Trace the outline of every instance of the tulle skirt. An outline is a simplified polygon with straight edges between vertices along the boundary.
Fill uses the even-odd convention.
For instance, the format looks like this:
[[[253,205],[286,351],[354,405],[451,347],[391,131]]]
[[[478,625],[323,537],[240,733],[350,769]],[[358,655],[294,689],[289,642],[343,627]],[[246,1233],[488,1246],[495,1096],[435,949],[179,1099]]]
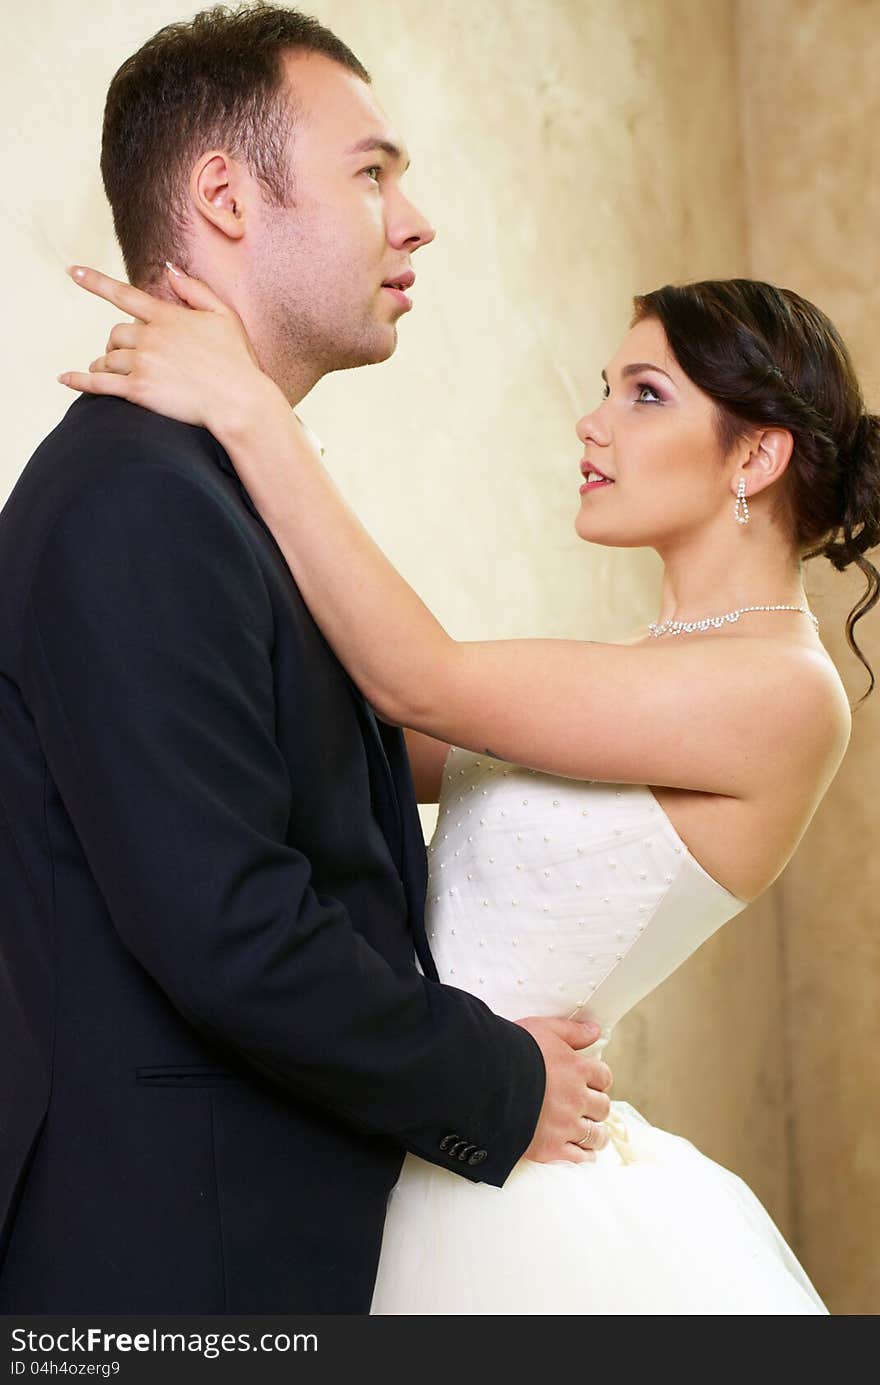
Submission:
[[[592,1164],[540,1164],[521,1159],[501,1189],[474,1182],[408,1155],[390,1198],[372,1315],[558,1315],[562,1314],[827,1315],[828,1310],[762,1204],[739,1177],[699,1152],[689,1141],[652,1125],[626,1102],[614,1101],[608,1127],[613,1138]]]

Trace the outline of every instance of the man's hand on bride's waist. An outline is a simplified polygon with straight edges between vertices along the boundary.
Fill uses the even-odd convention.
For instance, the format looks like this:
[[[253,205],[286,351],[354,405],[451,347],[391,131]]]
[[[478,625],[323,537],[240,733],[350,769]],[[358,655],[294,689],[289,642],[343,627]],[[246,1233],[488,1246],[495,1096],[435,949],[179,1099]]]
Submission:
[[[559,1161],[588,1162],[595,1159],[595,1152],[608,1144],[608,1134],[602,1124],[610,1113],[610,1099],[607,1094],[613,1082],[611,1070],[603,1060],[590,1056],[588,1049],[599,1037],[600,1027],[592,1022],[529,1016],[516,1022],[530,1033],[540,1048],[547,1069],[544,1100],[532,1140],[523,1157],[542,1163]]]

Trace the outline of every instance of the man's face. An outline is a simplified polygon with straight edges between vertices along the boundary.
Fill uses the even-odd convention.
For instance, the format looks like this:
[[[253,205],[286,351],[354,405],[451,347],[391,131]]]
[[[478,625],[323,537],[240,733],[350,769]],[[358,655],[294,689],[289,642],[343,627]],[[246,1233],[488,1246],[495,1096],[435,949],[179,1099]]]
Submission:
[[[397,340],[397,321],[410,307],[406,295],[385,285],[402,279],[407,287],[412,279],[410,260],[415,250],[434,239],[434,230],[404,196],[400,181],[409,161],[401,142],[389,126],[368,85],[348,69],[322,55],[290,54],[285,59],[297,110],[291,149],[293,206],[281,209],[263,203],[256,232],[249,248],[249,287],[282,374],[285,361],[309,360],[320,373],[379,362],[393,354]]]

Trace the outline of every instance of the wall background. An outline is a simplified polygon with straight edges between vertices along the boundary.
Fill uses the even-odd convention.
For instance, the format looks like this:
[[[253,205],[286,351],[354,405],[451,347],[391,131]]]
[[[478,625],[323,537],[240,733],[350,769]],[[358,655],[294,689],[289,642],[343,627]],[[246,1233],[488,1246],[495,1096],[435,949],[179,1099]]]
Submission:
[[[420,255],[416,311],[402,324],[400,352],[388,365],[324,380],[302,411],[321,436],[339,480],[380,542],[450,629],[462,638],[535,634],[614,639],[655,614],[658,566],[653,555],[587,549],[573,533],[578,477],[574,420],[599,396],[599,372],[626,330],[632,294],[671,280],[747,274],[778,280],[819,301],[851,343],[874,408],[880,407],[880,366],[874,328],[880,303],[878,147],[880,0],[494,0],[476,9],[462,0],[318,0],[304,6],[338,31],[371,70],[379,96],[413,150],[409,189],[440,230],[436,243]],[[880,879],[870,801],[879,768],[880,692],[857,716],[850,755],[792,864],[771,892],[713,940],[621,1026],[610,1053],[618,1093],[747,1178],[793,1244],[834,1313],[876,1313],[880,1304],[880,1167],[877,895]],[[36,0],[19,14],[0,56],[0,89],[12,199],[3,226],[8,331],[2,340],[7,445],[0,460],[1,501],[33,448],[71,402],[54,376],[97,355],[116,313],[78,292],[61,271],[74,259],[122,273],[97,168],[105,88],[119,63],[159,26],[195,12],[179,0]],[[859,587],[824,566],[810,580],[822,633],[855,698],[864,689],[860,668],[842,641],[843,618]],[[861,641],[880,670],[880,616]]]
[[[789,1227],[817,1285],[837,1313],[876,1313],[880,1308],[880,1067],[876,1055],[880,1046],[880,867],[875,810],[880,754],[880,697],[873,697],[857,712],[849,754],[797,853],[772,893],[780,922],[789,1121],[787,1149]],[[737,13],[749,268],[756,277],[785,281],[822,305],[848,340],[872,410],[880,412],[880,345],[876,327],[880,305],[880,155],[876,135],[880,114],[880,89],[875,79],[880,52],[880,4],[875,0],[740,0]],[[825,563],[813,567],[811,597],[826,643],[855,700],[866,689],[865,675],[845,645],[843,621],[862,588],[861,579],[836,573]],[[880,669],[880,615],[876,609],[861,623],[859,640],[875,670]]]

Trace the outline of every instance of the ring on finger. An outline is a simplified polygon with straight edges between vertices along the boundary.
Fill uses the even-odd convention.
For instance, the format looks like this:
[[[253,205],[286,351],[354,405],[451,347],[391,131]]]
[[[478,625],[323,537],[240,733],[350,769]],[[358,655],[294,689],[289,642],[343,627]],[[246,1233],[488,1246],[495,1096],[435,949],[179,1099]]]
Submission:
[[[589,1141],[591,1141],[594,1135],[594,1131],[598,1128],[596,1124],[592,1119],[585,1117],[587,1129],[581,1139],[575,1142],[579,1146],[586,1149]]]

